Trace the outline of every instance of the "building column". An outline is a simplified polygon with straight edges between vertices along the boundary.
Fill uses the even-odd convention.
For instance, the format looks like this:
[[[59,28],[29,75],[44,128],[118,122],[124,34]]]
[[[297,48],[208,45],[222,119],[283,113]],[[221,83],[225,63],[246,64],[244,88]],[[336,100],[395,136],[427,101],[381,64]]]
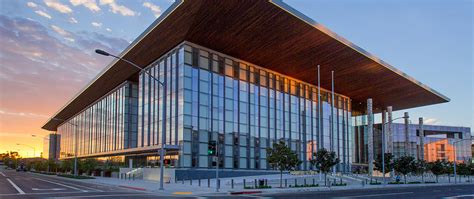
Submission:
[[[386,153],[390,153],[393,155],[394,155],[393,142],[392,123],[393,118],[392,115],[392,106],[388,106],[387,109],[387,124],[385,125],[386,129],[387,137],[386,135],[387,140],[386,141],[387,145],[386,150],[387,148]],[[394,177],[395,176],[394,173],[393,168],[390,172],[390,177]]]
[[[382,118],[381,116],[382,122],[381,129],[382,134],[380,140],[381,138],[381,144],[382,142],[383,151],[381,148],[381,153],[383,152],[387,153],[387,143],[386,145],[387,141],[386,128],[385,122],[386,124],[386,112],[387,114],[386,110],[382,110]]]
[[[392,106],[388,106],[387,109],[387,121],[386,128],[387,136],[385,137],[389,138],[385,141],[387,141],[387,153],[392,153],[393,156],[393,142],[392,125]]]
[[[420,144],[420,148],[418,158],[419,156],[419,160],[424,160],[424,132],[423,121],[423,117],[420,117],[419,120],[419,130]]]
[[[374,151],[373,142],[373,119],[372,104],[372,100],[370,97],[367,101],[367,110],[368,126],[367,130],[368,136],[368,170],[369,176],[372,176],[373,172]]]
[[[411,150],[409,144],[409,116],[408,112],[406,112],[404,113],[404,117],[405,133],[405,140],[404,145],[405,151],[404,155],[407,156],[411,156]]]

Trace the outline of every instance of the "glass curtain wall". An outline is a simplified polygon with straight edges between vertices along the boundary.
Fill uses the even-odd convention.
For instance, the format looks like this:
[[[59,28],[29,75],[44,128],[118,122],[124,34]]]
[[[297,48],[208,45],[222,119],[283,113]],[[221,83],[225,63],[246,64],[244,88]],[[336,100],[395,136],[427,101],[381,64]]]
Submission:
[[[137,98],[138,88],[136,84],[127,81],[99,100],[94,103],[90,106],[62,124],[58,126],[57,133],[61,136],[60,149],[60,158],[75,157],[76,147],[78,157],[90,155],[99,153],[117,151],[129,148],[136,148],[137,110]]]
[[[199,46],[186,41],[145,69],[168,85],[167,93],[166,122],[167,126],[166,143],[179,144],[182,148],[174,166],[189,168],[213,168],[218,163],[221,168],[234,169],[268,169],[266,149],[283,139],[298,155],[303,162],[300,169],[310,169],[309,161],[319,145],[318,123],[322,124],[322,147],[335,151],[342,162],[340,169],[348,169],[353,157],[350,98],[335,93],[333,116],[331,112],[331,93],[325,90],[321,90],[322,111],[318,111],[317,90],[315,86],[291,78]],[[138,147],[161,145],[161,119],[162,88],[143,72],[140,76],[139,93],[139,111]],[[218,162],[206,154],[209,141],[218,141]],[[330,134],[331,123],[334,127],[334,134]]]

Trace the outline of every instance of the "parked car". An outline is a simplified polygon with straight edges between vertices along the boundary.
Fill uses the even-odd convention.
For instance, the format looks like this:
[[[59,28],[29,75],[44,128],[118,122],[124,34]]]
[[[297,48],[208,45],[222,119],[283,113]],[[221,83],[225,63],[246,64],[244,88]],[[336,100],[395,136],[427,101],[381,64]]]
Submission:
[[[27,171],[26,167],[22,164],[18,167],[17,167],[16,171],[19,172],[21,171],[26,172]]]

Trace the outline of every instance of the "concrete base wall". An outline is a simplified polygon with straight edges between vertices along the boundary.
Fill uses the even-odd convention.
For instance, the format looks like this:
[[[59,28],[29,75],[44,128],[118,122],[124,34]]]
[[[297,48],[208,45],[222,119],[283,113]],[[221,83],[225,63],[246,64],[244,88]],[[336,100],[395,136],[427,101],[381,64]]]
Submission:
[[[159,181],[160,179],[160,168],[142,168],[143,174],[143,178],[144,180]],[[171,180],[175,178],[175,173],[176,169],[170,168],[164,168],[164,182],[171,182]]]
[[[215,169],[176,169],[175,176],[177,181],[181,180],[198,179],[206,179],[211,178],[211,179],[216,177],[216,173]],[[219,177],[235,177],[248,176],[265,175],[278,174],[281,172],[277,171],[263,171],[253,170],[255,171],[247,170],[219,170]],[[285,174],[290,172],[283,172]]]

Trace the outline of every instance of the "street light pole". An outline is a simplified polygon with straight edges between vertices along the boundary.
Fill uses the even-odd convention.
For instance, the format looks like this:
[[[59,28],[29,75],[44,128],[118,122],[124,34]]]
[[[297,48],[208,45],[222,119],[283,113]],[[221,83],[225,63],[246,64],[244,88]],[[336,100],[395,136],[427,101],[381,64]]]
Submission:
[[[159,190],[164,190],[163,184],[164,168],[164,161],[166,142],[165,143],[166,137],[166,105],[167,101],[166,98],[167,84],[164,82],[162,82],[152,75],[146,70],[145,70],[136,64],[128,60],[114,55],[102,50],[98,49],[94,51],[98,54],[106,56],[110,56],[122,61],[123,61],[133,66],[138,69],[142,72],[145,73],[152,78],[161,85],[163,91],[162,92],[163,103],[162,112],[162,145],[160,151],[160,185]]]

